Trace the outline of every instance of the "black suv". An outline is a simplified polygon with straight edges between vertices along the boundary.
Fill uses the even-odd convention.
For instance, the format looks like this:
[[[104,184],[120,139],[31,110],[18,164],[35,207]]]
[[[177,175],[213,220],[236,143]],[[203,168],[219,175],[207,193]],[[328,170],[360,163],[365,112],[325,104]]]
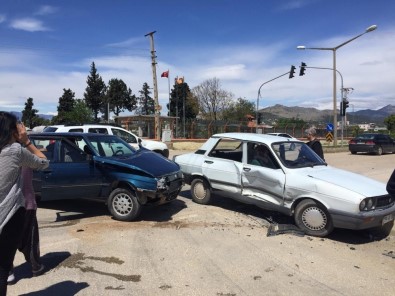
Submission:
[[[177,164],[159,154],[144,148],[136,150],[118,137],[113,135],[81,133],[44,133],[29,134],[31,142],[44,153],[50,161],[50,165],[46,170],[34,172],[33,183],[37,197],[43,201],[50,200],[89,198],[105,201],[113,217],[118,220],[129,221],[137,218],[141,210],[142,205],[149,204],[161,204],[176,198],[183,185],[183,176]]]

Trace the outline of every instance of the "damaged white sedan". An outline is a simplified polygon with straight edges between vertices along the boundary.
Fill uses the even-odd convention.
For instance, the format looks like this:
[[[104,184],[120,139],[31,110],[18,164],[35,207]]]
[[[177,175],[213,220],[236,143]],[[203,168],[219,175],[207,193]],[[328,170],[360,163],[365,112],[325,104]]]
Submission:
[[[225,192],[226,196],[249,204],[253,204],[265,209],[274,210],[294,217],[296,225],[308,235],[323,237],[328,235],[334,228],[359,229],[375,228],[389,234],[394,224],[395,210],[395,198],[387,193],[385,184],[361,175],[342,170],[329,166],[304,143],[298,140],[286,139],[268,135],[243,133],[225,133],[213,135],[197,152],[175,156],[174,161],[180,165],[186,183],[191,185],[192,200],[200,204],[206,204],[210,202],[212,192],[219,191]]]

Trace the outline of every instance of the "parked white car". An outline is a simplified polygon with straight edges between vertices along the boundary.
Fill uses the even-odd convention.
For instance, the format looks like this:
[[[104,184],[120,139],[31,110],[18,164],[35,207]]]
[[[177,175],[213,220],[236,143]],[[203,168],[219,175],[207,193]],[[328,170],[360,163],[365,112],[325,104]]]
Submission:
[[[175,156],[174,161],[180,165],[186,183],[191,185],[191,193],[194,201],[201,204],[209,204],[212,191],[219,191],[226,192],[226,196],[250,204],[254,204],[265,209],[274,210],[294,217],[296,225],[308,235],[323,237],[328,235],[334,227],[352,229],[363,229],[374,228],[389,235],[392,228],[395,215],[395,198],[387,193],[385,184],[361,175],[338,169],[328,165],[311,149],[301,141],[263,134],[235,133],[215,134],[195,152],[182,155]]]
[[[169,155],[169,150],[166,144],[162,142],[151,140],[142,139],[137,136],[131,132],[124,129],[120,127],[111,125],[95,124],[84,124],[80,125],[57,125],[47,126],[42,132],[74,132],[97,133],[101,133],[106,134],[115,135],[121,138],[132,146],[133,148],[138,149],[140,145],[145,148],[150,150],[162,154],[166,159]]]

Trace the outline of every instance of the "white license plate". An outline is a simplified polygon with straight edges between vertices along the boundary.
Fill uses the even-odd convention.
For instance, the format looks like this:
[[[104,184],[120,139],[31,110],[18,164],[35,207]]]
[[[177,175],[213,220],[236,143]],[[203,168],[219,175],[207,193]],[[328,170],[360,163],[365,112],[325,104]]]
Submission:
[[[394,216],[393,214],[389,214],[389,215],[384,216],[382,221],[382,225],[383,225],[389,222],[394,220]]]

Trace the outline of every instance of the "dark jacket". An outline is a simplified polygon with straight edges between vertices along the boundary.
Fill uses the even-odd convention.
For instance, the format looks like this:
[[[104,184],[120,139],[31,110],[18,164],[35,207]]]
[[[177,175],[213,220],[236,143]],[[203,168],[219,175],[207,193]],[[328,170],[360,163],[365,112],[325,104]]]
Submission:
[[[395,169],[392,174],[387,183],[387,185],[386,189],[389,194],[393,196],[395,196]]]
[[[310,141],[306,143],[314,152],[324,160],[324,156],[322,146],[320,142],[320,141],[315,139],[315,140]]]

